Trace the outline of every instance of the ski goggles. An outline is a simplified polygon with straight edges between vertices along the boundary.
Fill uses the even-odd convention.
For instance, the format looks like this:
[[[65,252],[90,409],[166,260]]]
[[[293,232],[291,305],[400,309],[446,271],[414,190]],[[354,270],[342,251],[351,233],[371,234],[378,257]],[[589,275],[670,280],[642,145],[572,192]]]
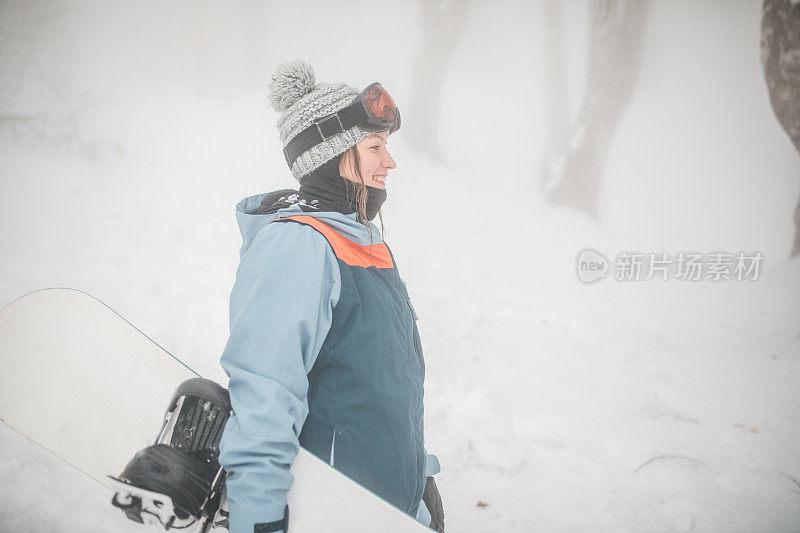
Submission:
[[[368,131],[374,132],[387,131],[391,134],[399,129],[401,123],[399,111],[390,95],[378,82],[374,82],[364,89],[354,100],[350,105],[337,112],[315,120],[310,126],[302,131],[289,142],[284,149],[285,158],[290,168],[300,155],[311,148],[340,133],[357,125]]]

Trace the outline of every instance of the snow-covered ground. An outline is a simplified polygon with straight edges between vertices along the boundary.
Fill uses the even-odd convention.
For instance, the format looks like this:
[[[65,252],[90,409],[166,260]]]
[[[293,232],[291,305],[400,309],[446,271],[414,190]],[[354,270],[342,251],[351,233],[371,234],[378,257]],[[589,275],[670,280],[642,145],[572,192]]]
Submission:
[[[537,188],[543,130],[542,7],[530,2],[471,2],[466,31],[447,75],[439,118],[444,159],[436,162],[411,150],[401,130],[389,143],[399,167],[391,173],[384,213],[386,234],[418,312],[427,365],[426,445],[443,463],[439,477],[449,531],[794,532],[800,527],[800,261],[788,261],[792,214],[800,189],[800,159],[773,116],[758,62],[759,2],[654,2],[649,13],[640,83],[615,136],[602,180],[600,222],[545,203]],[[233,3],[5,2],[0,7],[0,287],[0,305],[42,286],[71,286],[93,293],[202,373],[225,381],[217,362],[227,337],[227,304],[240,246],[232,208],[245,195],[294,186],[283,161],[264,87],[268,73],[279,61],[300,56],[315,65],[319,81],[384,82],[411,121],[409,78],[420,40],[416,4],[340,3]],[[0,531],[48,532],[143,531],[108,505],[108,491],[43,452],[0,423]],[[613,257],[620,252],[760,251],[765,257],[758,281],[605,281],[586,286],[576,279],[575,256],[587,246]],[[581,93],[586,1],[566,7],[568,69],[575,108]],[[329,28],[366,27],[364,33]]]

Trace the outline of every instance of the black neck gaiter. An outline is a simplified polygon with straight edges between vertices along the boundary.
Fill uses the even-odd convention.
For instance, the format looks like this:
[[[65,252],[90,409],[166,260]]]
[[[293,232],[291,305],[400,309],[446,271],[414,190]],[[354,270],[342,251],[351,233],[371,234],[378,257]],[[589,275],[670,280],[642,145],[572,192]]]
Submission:
[[[348,199],[348,181],[339,174],[339,162],[341,156],[337,156],[306,176],[301,183],[299,190],[301,197],[308,199],[317,199],[321,208],[325,210],[332,210],[347,214],[356,212],[353,202]],[[367,186],[368,195],[366,205],[366,216],[368,220],[372,221],[386,199],[387,193],[384,189]]]

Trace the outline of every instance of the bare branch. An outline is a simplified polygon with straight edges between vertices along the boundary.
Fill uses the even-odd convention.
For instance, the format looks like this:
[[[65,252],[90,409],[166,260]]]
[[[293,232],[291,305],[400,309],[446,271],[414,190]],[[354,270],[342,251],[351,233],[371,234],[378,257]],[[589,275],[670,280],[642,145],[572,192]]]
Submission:
[[[708,468],[708,464],[701,460],[696,459],[688,456],[680,455],[661,455],[653,457],[638,467],[633,473],[637,473],[644,467],[651,463],[659,460],[670,459],[678,459],[688,461],[696,465],[700,465]]]

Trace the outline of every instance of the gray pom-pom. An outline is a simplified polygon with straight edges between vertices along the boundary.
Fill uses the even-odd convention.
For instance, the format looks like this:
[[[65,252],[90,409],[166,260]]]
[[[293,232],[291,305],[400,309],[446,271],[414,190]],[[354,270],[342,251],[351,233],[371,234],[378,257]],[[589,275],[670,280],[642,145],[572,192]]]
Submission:
[[[311,65],[301,60],[296,60],[280,64],[272,75],[269,85],[269,99],[272,106],[276,111],[281,112],[285,110],[305,95],[312,91],[316,84],[315,75]]]

